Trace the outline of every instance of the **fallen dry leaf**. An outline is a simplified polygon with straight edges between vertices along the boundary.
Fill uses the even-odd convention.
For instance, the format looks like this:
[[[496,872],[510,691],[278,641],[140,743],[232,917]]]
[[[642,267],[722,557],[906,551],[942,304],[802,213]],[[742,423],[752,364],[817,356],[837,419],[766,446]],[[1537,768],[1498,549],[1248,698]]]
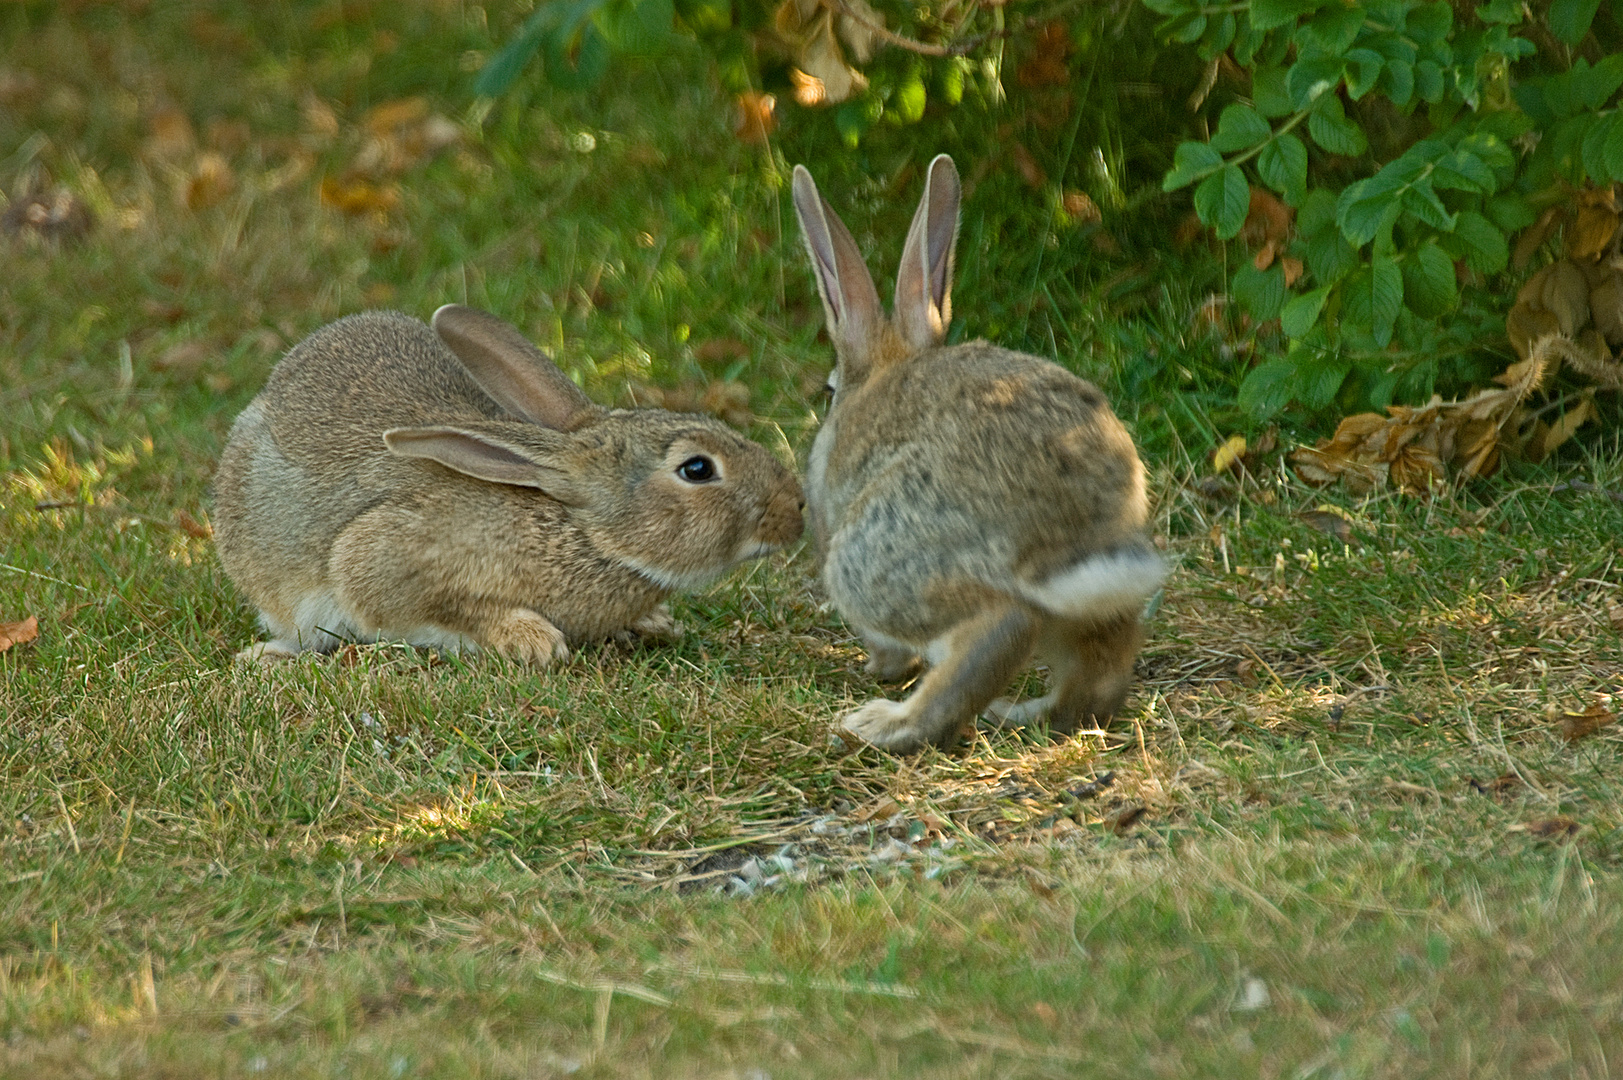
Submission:
[[[38,624],[36,616],[30,616],[18,622],[0,623],[0,654],[14,646],[30,642],[38,638]]]
[[[1340,511],[1330,507],[1321,507],[1314,510],[1304,511],[1298,514],[1298,518],[1311,527],[1331,537],[1344,544],[1349,544],[1352,538],[1351,523]]]
[[[1093,199],[1085,193],[1078,190],[1069,190],[1062,195],[1062,208],[1068,217],[1079,224],[1098,224],[1102,222],[1102,213]]]
[[[399,189],[393,185],[379,185],[358,177],[340,179],[326,176],[321,182],[319,190],[320,201],[324,204],[347,214],[355,215],[370,214],[382,216],[398,206],[400,199]]]
[[[212,530],[209,526],[199,522],[196,518],[184,509],[177,509],[174,513],[175,525],[188,535],[196,539],[211,539],[213,535]]]
[[[1242,465],[1247,449],[1247,441],[1243,435],[1235,434],[1226,439],[1213,453],[1212,470],[1214,474],[1220,474]]]
[[[1594,734],[1604,727],[1611,724],[1617,720],[1617,714],[1601,702],[1596,702],[1582,712],[1577,713],[1569,711],[1563,712],[1561,720],[1561,733],[1564,740],[1570,744]]]
[[[1559,842],[1571,839],[1582,827],[1575,819],[1563,815],[1529,822],[1522,826],[1512,827],[1513,831],[1525,831],[1538,838]]]

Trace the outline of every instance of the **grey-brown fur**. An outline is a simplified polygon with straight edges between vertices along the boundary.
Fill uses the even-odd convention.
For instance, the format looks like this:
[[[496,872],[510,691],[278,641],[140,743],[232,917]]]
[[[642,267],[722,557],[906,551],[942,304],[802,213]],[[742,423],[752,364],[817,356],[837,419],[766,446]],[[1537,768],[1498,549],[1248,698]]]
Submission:
[[[831,408],[814,444],[806,480],[810,514],[830,599],[870,645],[870,669],[885,677],[904,677],[928,658],[933,665],[907,702],[873,700],[843,719],[847,730],[896,751],[953,741],[962,726],[989,706],[1013,723],[1045,714],[1058,731],[1108,717],[1124,699],[1141,637],[1138,611],[1164,571],[1146,536],[1148,510],[1143,471],[1130,438],[1097,388],[1048,361],[980,341],[945,348],[960,187],[951,160],[936,158],[904,249],[892,317],[886,318],[854,240],[799,166],[792,190],[838,357]],[[993,701],[1034,654],[1048,662],[1054,682],[1049,697],[1018,706]]]
[[[627,631],[660,636],[678,631],[660,603],[675,589],[697,587],[741,561],[793,541],[800,533],[800,493],[792,475],[763,450],[712,418],[653,410],[606,410],[593,404],[510,326],[474,309],[450,306],[437,313],[434,328],[399,313],[353,315],[318,331],[290,351],[233,428],[216,477],[216,541],[224,569],[260,611],[273,640],[244,652],[253,658],[328,649],[343,639],[399,638],[418,644],[481,648],[540,664],[567,656],[567,646]],[[719,479],[688,483],[675,470],[695,454],[714,460]]]

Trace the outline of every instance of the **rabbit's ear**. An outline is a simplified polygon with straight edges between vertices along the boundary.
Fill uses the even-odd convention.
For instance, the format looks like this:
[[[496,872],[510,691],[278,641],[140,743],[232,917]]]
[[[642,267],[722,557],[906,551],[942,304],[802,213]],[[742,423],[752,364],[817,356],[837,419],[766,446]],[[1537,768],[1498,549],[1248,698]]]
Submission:
[[[597,409],[593,402],[546,356],[509,323],[489,313],[463,305],[452,304],[439,307],[432,319],[433,328],[478,384],[490,397],[515,415],[561,432],[575,429]]]
[[[436,426],[392,429],[384,433],[383,438],[389,450],[399,456],[429,459],[469,476],[495,483],[535,488],[566,504],[583,505],[586,493],[562,454],[554,454],[493,436],[470,428]]]
[[[829,204],[821,198],[810,172],[798,164],[793,173],[792,197],[823,302],[829,332],[842,358],[864,357],[884,320],[877,292],[854,238]]]
[[[896,282],[894,316],[906,342],[921,350],[941,343],[951,322],[951,294],[954,252],[958,232],[961,185],[951,157],[941,153],[930,163],[925,189],[907,236]]]

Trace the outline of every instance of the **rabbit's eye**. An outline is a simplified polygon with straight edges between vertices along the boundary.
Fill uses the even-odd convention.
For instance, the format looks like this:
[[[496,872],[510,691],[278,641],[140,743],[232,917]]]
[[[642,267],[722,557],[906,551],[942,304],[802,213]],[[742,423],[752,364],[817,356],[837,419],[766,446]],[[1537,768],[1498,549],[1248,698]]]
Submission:
[[[707,456],[694,456],[681,464],[677,470],[679,476],[690,483],[704,483],[715,479],[717,475],[715,465]]]

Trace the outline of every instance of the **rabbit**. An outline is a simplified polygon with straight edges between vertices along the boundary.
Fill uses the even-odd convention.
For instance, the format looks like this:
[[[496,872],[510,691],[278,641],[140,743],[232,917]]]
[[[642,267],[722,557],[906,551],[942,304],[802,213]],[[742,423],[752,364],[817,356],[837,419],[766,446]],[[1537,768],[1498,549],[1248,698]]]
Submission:
[[[795,476],[764,449],[709,416],[598,407],[515,328],[489,313],[449,304],[435,312],[431,326],[397,311],[354,314],[318,330],[289,351],[233,426],[216,475],[216,542],[222,566],[259,611],[271,639],[242,651],[240,660],[270,660],[337,648],[341,641],[403,640],[414,645],[493,653],[541,667],[568,659],[570,646],[628,633],[660,639],[680,635],[663,601],[675,591],[699,588],[743,561],[783,548],[801,535],[803,499]]]
[[[842,718],[843,729],[870,744],[896,752],[950,744],[983,709],[1008,726],[1047,717],[1051,729],[1068,734],[1085,721],[1105,722],[1124,701],[1142,636],[1140,612],[1167,572],[1145,530],[1149,514],[1144,470],[1129,435],[1097,387],[1045,359],[977,341],[946,347],[961,187],[950,156],[933,159],[900,261],[892,314],[887,319],[860,250],[803,165],[793,171],[792,194],[836,353],[828,412],[810,450],[806,479],[809,518],[828,598],[869,647],[869,671],[890,682],[930,665],[905,701],[873,699]],[[1015,706],[998,696],[1035,655],[1050,667],[1048,695]]]

